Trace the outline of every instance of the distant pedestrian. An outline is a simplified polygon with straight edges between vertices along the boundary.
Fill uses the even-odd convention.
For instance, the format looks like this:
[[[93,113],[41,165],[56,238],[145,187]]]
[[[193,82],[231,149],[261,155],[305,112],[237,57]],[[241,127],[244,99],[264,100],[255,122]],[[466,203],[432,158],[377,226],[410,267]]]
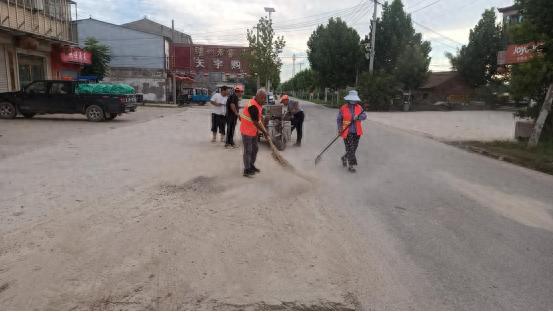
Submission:
[[[262,108],[265,104],[267,100],[267,91],[262,88],[257,91],[255,98],[251,99],[243,109],[240,115],[240,122],[241,120],[240,131],[242,136],[243,146],[243,154],[244,170],[243,175],[246,177],[250,177],[257,173],[261,172],[255,165],[258,149],[258,133],[261,132],[267,137],[269,137],[262,126],[263,121],[262,112]]]
[[[224,142],[225,138],[226,114],[226,107],[228,96],[228,87],[224,86],[220,88],[220,93],[218,92],[213,95],[210,102],[214,107],[212,111],[212,122],[211,131],[213,136],[212,138],[212,142],[216,142],[216,136],[218,131],[220,135],[220,141]]]
[[[227,127],[226,140],[225,148],[235,148],[237,147],[234,141],[234,135],[235,129],[238,119],[240,115],[239,110],[239,104],[244,92],[244,88],[240,85],[237,85],[234,90],[234,93],[229,96],[227,101],[226,108],[226,123]]]
[[[286,107],[288,112],[292,116],[291,122],[292,126],[291,131],[297,130],[297,138],[295,146],[300,147],[301,145],[303,134],[303,126],[305,115],[303,111],[300,107],[299,102],[294,100],[290,100],[288,95],[283,95],[281,98],[281,103]]]
[[[361,100],[358,95],[358,91],[352,90],[344,99],[347,103],[341,106],[337,119],[338,132],[344,140],[346,152],[346,154],[341,158],[343,166],[348,168],[349,171],[353,173],[356,172],[355,166],[357,166],[356,150],[357,150],[360,138],[363,134],[363,131],[361,121],[366,119],[367,117],[361,105],[360,104]]]

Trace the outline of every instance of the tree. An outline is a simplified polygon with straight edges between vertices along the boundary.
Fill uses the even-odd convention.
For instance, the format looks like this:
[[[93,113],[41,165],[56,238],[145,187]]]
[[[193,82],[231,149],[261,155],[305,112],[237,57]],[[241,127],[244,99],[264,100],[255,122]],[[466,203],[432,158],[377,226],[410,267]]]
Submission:
[[[92,53],[92,64],[84,67],[81,71],[82,75],[92,75],[97,76],[99,80],[102,80],[109,71],[109,66],[111,59],[111,52],[109,47],[105,45],[99,43],[99,41],[92,37],[90,37],[85,40],[84,50]]]
[[[422,40],[422,36],[415,32],[410,14],[408,14],[404,11],[404,7],[401,0],[393,0],[391,4],[387,2],[384,3],[381,17],[376,20],[376,48],[375,52],[376,56],[374,64],[375,71],[383,71],[391,74],[395,69],[398,61],[401,55],[409,45],[418,45],[422,47],[422,52],[426,53],[426,58],[430,52],[430,43]],[[368,69],[368,60],[365,63],[365,69]],[[369,34],[368,38],[372,37]]]
[[[379,111],[385,111],[389,110],[391,100],[396,92],[395,86],[396,82],[394,76],[383,71],[376,72],[372,75],[365,71],[360,77],[359,94],[362,99],[368,102],[371,109]]]
[[[463,45],[456,55],[448,53],[445,55],[449,58],[452,65],[470,85],[477,87],[487,85],[497,73],[497,54],[502,48],[502,33],[501,26],[496,24],[496,17],[495,10],[492,8],[484,11],[482,17],[475,27],[470,31],[469,38],[469,44]]]
[[[316,76],[315,72],[311,69],[305,69],[296,74],[296,75],[282,85],[282,89],[286,91],[312,91],[316,86]]]
[[[394,71],[394,75],[397,82],[400,83],[403,90],[411,92],[421,86],[426,80],[428,76],[428,71],[431,59],[428,55],[430,51],[430,46],[428,42],[425,42],[421,45],[415,43],[407,45],[399,56]]]
[[[275,88],[280,82],[280,73],[282,65],[279,55],[285,47],[285,41],[283,37],[276,37],[272,26],[272,22],[266,17],[262,17],[258,22],[255,30],[247,29],[247,39],[249,43],[250,53],[248,56],[251,71],[259,76],[261,83],[263,84],[270,80]]]
[[[542,125],[546,135],[541,135],[541,140],[551,140],[553,137],[553,118],[550,113],[550,103],[544,107],[547,89],[553,84],[553,17],[551,13],[553,10],[553,2],[548,0],[517,0],[516,4],[521,11],[523,16],[523,22],[509,30],[516,44],[517,43],[539,42],[543,43],[538,49],[539,56],[527,63],[513,65],[511,69],[511,89],[514,96],[520,98],[525,97],[529,97],[535,100],[539,104],[533,107],[529,106],[524,114],[529,116],[535,119],[539,129],[531,140],[530,145],[535,145],[540,137]],[[540,111],[542,116],[539,119]]]
[[[362,61],[363,55],[362,49],[360,43],[360,38],[356,30],[347,26],[347,24],[339,18],[330,18],[327,25],[319,25],[317,29],[312,33],[307,44],[308,48],[307,54],[311,67],[319,76],[321,85],[326,87],[339,88],[354,84],[358,70]]]

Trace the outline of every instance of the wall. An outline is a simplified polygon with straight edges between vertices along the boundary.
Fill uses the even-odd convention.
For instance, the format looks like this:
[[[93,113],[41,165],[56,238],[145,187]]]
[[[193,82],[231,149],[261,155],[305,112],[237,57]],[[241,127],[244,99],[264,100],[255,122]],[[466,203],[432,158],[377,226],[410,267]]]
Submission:
[[[110,47],[112,55],[111,67],[126,68],[164,69],[165,65],[164,38],[160,36],[144,33],[116,25],[92,19],[86,19],[77,21],[79,46],[83,47],[86,38],[93,37],[102,43]]]
[[[168,81],[167,76],[163,70],[151,70],[135,68],[112,68],[108,77],[103,80],[107,82],[124,83],[131,85],[139,93],[144,93],[144,101],[155,102],[165,102],[167,97]]]
[[[69,1],[63,0],[58,0],[52,3],[52,7],[58,10],[56,14],[59,18],[53,18],[46,14],[44,10],[30,10],[29,7],[23,8],[22,1],[18,1],[19,6],[15,6],[15,1],[11,0],[9,7],[7,2],[0,1],[0,26],[15,30],[47,37],[58,40],[67,41],[71,41],[71,25],[70,21],[71,17]],[[44,4],[48,4],[47,0]]]

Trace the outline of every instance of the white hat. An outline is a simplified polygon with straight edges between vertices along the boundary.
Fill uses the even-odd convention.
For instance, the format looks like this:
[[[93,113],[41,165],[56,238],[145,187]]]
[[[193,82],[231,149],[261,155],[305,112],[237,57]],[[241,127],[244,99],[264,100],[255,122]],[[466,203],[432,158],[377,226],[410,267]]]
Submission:
[[[348,95],[344,98],[344,100],[349,101],[361,102],[361,100],[358,95],[358,92],[354,90],[350,90]]]

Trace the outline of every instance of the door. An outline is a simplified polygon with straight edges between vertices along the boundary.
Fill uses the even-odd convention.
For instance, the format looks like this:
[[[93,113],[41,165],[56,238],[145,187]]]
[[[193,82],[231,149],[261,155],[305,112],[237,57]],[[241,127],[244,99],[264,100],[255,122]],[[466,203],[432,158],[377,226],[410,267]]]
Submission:
[[[48,92],[48,86],[47,82],[43,81],[38,81],[31,84],[24,89],[23,98],[23,102],[19,105],[21,112],[43,113],[47,112]]]
[[[74,93],[72,89],[73,83],[69,81],[56,81],[50,83],[49,94],[49,100],[48,100],[50,107],[52,113],[75,113]]]
[[[19,72],[19,76],[20,84],[21,88],[23,88],[33,81],[44,80],[45,78],[45,65],[44,58],[36,56],[22,54],[18,54]]]
[[[0,45],[0,93],[9,91],[8,84],[8,73],[7,62],[7,58],[4,47],[3,45]]]

